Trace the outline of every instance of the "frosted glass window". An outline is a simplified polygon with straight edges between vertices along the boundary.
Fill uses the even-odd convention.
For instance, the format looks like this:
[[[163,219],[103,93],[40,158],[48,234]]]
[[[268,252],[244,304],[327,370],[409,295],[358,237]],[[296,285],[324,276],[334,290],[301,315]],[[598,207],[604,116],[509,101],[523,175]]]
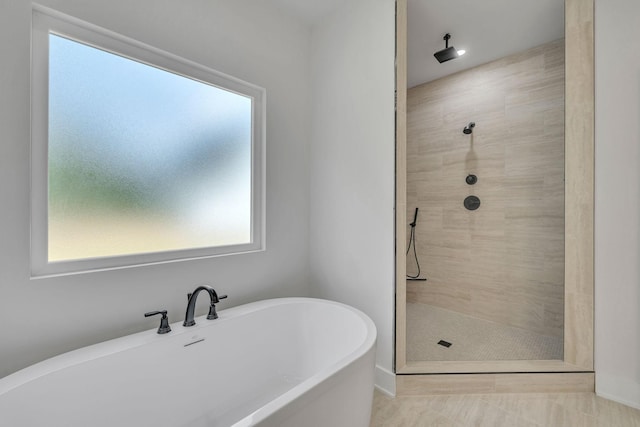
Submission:
[[[48,47],[46,121],[45,176],[35,182],[45,182],[46,202],[36,201],[35,205],[46,208],[43,242],[44,266],[35,269],[54,273],[229,253],[259,248],[259,212],[261,181],[255,179],[261,162],[256,156],[256,130],[261,124],[257,120],[256,96],[238,90],[237,81],[231,80],[228,88],[217,79],[215,83],[161,66],[115,50],[50,30],[46,34]],[[127,255],[170,253],[159,257],[147,256],[137,261]],[[46,268],[66,263],[71,267]],[[112,259],[94,264],[91,260]],[[38,212],[31,216],[38,223]]]
[[[49,189],[48,260],[54,261],[213,246],[224,246],[251,242],[251,99],[243,96],[54,35],[50,35],[49,98]]]

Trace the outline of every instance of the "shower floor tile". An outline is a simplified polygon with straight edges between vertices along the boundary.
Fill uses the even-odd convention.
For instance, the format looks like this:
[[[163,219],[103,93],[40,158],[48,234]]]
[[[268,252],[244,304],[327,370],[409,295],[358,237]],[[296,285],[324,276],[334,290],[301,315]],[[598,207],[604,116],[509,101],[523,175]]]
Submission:
[[[415,303],[407,303],[407,361],[465,361],[488,360],[557,360],[563,358],[563,338],[547,336],[485,320],[479,319],[430,305]],[[438,344],[440,340],[452,344],[448,347]]]

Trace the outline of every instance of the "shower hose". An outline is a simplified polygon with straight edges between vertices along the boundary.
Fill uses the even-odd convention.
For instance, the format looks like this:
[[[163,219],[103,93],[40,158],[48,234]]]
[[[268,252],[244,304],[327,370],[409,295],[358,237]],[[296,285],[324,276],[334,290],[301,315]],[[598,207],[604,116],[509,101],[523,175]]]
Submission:
[[[405,276],[409,279],[418,279],[420,275],[421,271],[417,255],[415,240],[416,240],[415,235],[415,231],[417,220],[418,209],[416,206],[414,214],[414,219],[412,223],[410,223],[411,229],[409,242],[406,253],[408,255],[411,248],[413,245],[413,253],[414,257],[417,267],[417,275],[412,275],[408,274]]]

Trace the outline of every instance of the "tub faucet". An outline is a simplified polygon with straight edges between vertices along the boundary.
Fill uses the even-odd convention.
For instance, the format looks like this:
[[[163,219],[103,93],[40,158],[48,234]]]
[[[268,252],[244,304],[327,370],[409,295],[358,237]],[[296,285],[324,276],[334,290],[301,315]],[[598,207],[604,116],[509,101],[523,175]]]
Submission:
[[[198,286],[193,292],[188,294],[188,303],[184,323],[183,321],[183,326],[187,327],[195,325],[194,315],[196,302],[198,294],[204,290],[208,292],[211,300],[207,319],[217,319],[218,317],[216,310],[215,305],[221,299],[227,298],[227,295],[218,296],[215,290],[211,286]]]

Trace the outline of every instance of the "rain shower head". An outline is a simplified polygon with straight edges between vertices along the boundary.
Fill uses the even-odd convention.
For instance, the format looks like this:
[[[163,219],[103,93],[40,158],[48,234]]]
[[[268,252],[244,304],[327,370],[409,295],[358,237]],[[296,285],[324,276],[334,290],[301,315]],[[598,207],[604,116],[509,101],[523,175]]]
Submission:
[[[439,51],[434,54],[434,57],[441,63],[454,59],[464,54],[466,52],[463,50],[459,50],[461,51],[456,50],[453,46],[449,47],[448,42],[451,36],[448,32],[444,37],[445,43],[445,49]]]
[[[471,134],[473,131],[474,126],[475,128],[475,122],[471,122],[463,129],[463,133],[469,135],[467,134]]]
[[[454,47],[448,47],[444,49],[439,51],[434,54],[435,58],[441,63],[454,59],[458,57],[458,53]]]

